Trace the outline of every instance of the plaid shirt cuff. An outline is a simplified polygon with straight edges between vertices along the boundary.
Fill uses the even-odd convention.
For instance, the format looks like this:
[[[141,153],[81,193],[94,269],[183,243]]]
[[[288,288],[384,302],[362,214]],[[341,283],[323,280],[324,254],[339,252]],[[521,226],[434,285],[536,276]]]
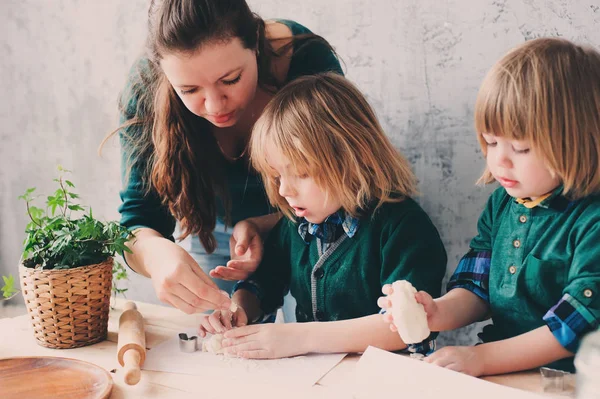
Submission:
[[[261,289],[259,285],[255,281],[251,280],[240,280],[235,283],[232,289],[231,295],[240,289],[244,289],[250,292],[256,296],[261,302],[263,298],[263,294]]]
[[[436,349],[436,340],[430,337],[429,337],[420,343],[407,344],[407,349],[406,347],[401,353],[418,353],[427,356],[433,353]],[[437,336],[437,333],[434,334]]]
[[[436,342],[435,338],[437,337],[438,333],[433,331],[428,338],[423,341],[419,343],[407,344],[406,348],[400,351],[400,353],[419,353],[428,356],[436,350]],[[378,313],[382,315],[386,313],[386,309],[381,309]]]
[[[543,318],[544,321],[548,326],[555,337],[563,347],[573,353],[577,352],[581,340],[585,334],[596,329],[599,322],[588,309],[570,294],[566,293],[556,305],[549,310]]]
[[[261,289],[259,285],[255,281],[251,280],[241,280],[236,283],[232,289],[232,294],[238,290],[243,289],[248,291],[255,295],[262,304],[263,297],[264,297]],[[264,313],[258,318],[254,320],[250,321],[250,324],[258,324],[271,323],[275,322],[277,311],[276,309],[273,313]]]
[[[488,303],[489,303],[489,279],[491,260],[491,252],[487,251],[479,251],[470,250],[460,261],[455,271],[451,277],[447,285],[447,291],[457,288],[467,289]]]

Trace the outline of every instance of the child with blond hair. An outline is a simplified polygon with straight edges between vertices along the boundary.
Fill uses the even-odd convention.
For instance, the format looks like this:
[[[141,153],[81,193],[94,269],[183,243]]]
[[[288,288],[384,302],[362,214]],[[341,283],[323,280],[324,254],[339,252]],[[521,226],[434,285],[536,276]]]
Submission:
[[[382,286],[399,279],[408,280],[416,287],[434,296],[439,296],[446,263],[446,254],[437,230],[423,209],[411,198],[416,192],[414,176],[407,162],[388,140],[366,99],[348,80],[334,73],[298,78],[274,96],[255,125],[251,138],[251,164],[262,175],[269,201],[285,215],[270,233],[265,245],[263,260],[255,273],[235,286],[232,300],[240,306],[233,315],[228,311],[218,310],[201,320],[200,334],[225,332],[222,343],[226,353],[248,358],[279,358],[314,352],[362,352],[370,345],[390,350],[407,348],[400,338],[379,321],[377,299]],[[280,307],[289,289],[297,302],[296,323],[259,324]],[[429,352],[433,345],[432,337],[410,346],[409,350]]]
[[[493,324],[485,326],[480,336],[484,344],[468,347],[444,347],[426,358],[427,362],[475,376],[513,372],[548,365],[554,368],[573,370],[573,359],[583,335],[598,328],[600,315],[600,55],[596,50],[556,38],[543,38],[526,42],[508,53],[491,69],[481,86],[475,106],[475,124],[478,140],[488,165],[480,181],[484,183],[498,182],[501,186],[493,192],[478,222],[478,233],[470,244],[470,251],[463,257],[448,284],[448,293],[435,300],[427,292],[418,292],[415,296],[427,313],[429,328],[433,331],[453,330],[491,317]],[[389,310],[391,305],[387,296],[379,299],[380,306]],[[394,319],[389,311],[383,317],[390,324]],[[384,286],[384,294],[391,294],[391,286]]]

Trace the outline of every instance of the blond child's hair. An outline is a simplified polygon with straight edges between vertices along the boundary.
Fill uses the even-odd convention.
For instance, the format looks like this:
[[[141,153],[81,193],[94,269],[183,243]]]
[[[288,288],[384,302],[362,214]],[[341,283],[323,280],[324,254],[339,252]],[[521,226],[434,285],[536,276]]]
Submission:
[[[250,144],[252,166],[261,174],[269,200],[287,216],[293,220],[293,211],[285,199],[279,195],[279,185],[274,175],[274,171],[268,163],[268,150],[273,148],[289,161],[297,174],[309,174],[326,193],[327,198],[337,198],[347,213],[355,217],[368,208],[376,201],[375,209],[387,202],[397,202],[416,194],[416,180],[407,161],[394,147],[386,136],[368,102],[357,88],[342,76],[332,73],[325,73],[296,79],[280,90],[268,104],[253,128]]]
[[[545,161],[549,169],[558,176],[564,188],[562,193],[572,199],[577,199],[600,192],[600,54],[592,48],[577,45],[563,39],[553,38],[541,38],[526,42],[512,50],[493,66],[482,83],[475,105],[475,128],[483,154],[487,155],[487,145],[481,133],[488,133],[510,139],[529,141],[532,147]],[[488,168],[479,179],[479,183],[489,183],[494,180]]]

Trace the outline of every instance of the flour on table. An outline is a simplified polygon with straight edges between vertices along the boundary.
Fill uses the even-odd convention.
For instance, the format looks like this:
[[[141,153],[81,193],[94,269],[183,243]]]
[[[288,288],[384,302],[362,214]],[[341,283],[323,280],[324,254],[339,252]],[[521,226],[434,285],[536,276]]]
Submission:
[[[222,348],[223,334],[214,334],[209,338],[205,338],[202,342],[202,351],[210,353],[218,354],[222,354],[224,353]]]

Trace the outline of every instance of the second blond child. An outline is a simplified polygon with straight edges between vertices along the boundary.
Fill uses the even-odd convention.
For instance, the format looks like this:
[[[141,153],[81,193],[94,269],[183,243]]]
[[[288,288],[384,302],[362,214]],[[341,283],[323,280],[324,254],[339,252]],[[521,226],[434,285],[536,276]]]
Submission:
[[[446,254],[437,230],[423,209],[411,198],[415,193],[415,178],[407,162],[388,140],[363,95],[345,78],[332,74],[298,78],[275,95],[254,128],[251,140],[251,157],[253,165],[263,178],[269,200],[285,214],[270,234],[265,245],[263,259],[256,272],[248,279],[238,284],[232,298],[240,307],[231,324],[228,312],[217,311],[203,320],[200,334],[218,332],[250,321],[252,325],[238,327],[225,332],[223,344],[227,353],[249,358],[280,358],[314,352],[362,352],[370,345],[390,350],[407,348],[400,338],[379,321],[377,299],[383,285],[401,279],[434,296],[439,296],[446,265]],[[297,302],[296,315],[298,323],[276,324],[256,324],[278,309],[289,289]],[[410,347],[414,351],[430,351],[432,344],[431,339]]]

